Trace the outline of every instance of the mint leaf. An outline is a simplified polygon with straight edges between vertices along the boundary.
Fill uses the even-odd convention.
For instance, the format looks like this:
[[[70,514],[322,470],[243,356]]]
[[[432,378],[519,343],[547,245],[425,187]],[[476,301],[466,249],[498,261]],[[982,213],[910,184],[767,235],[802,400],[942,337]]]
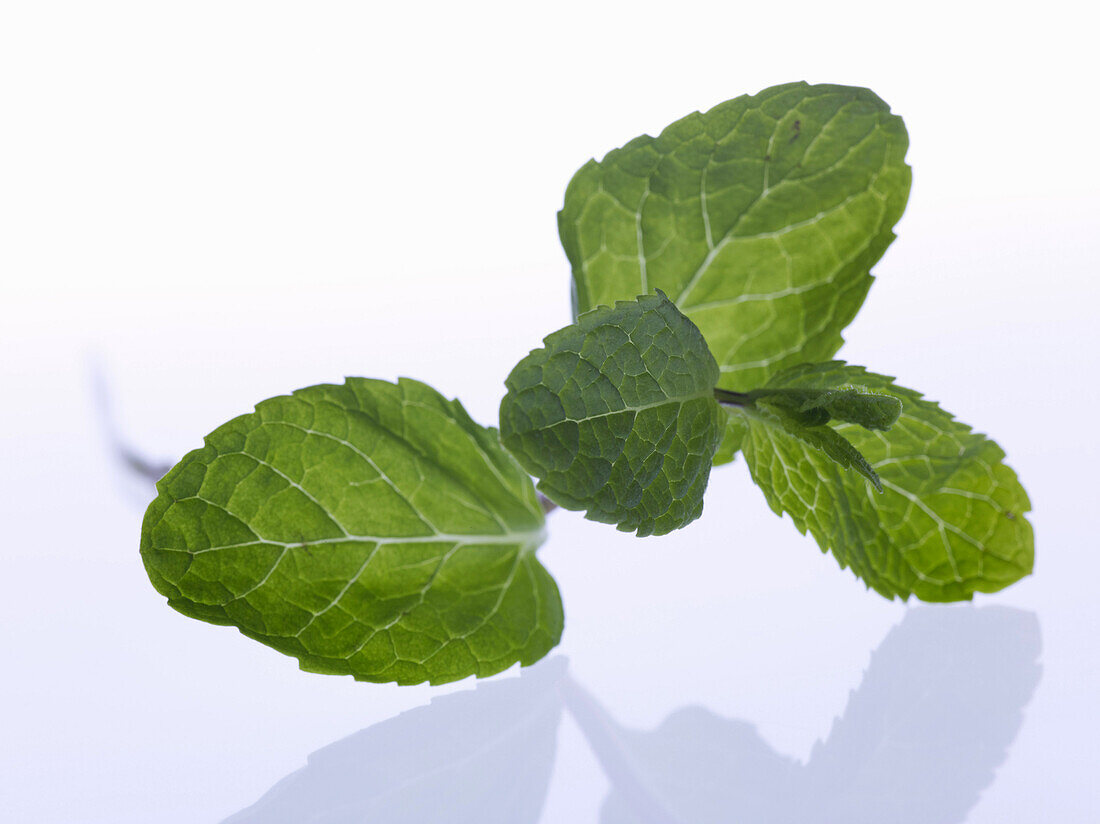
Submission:
[[[780,423],[750,409],[728,408],[732,422],[743,430],[742,447],[750,473],[776,514],[789,513],[800,532],[810,532],[821,547],[882,595],[937,601],[968,600],[974,592],[996,592],[1032,571],[1034,534],[1024,515],[1031,505],[1014,472],[1003,463],[1004,453],[996,443],[977,433],[916,392],[895,385],[892,378],[836,361],[795,367],[776,376],[773,385],[820,390],[856,385],[873,394],[890,394],[901,402],[902,412],[888,432],[871,431],[852,423],[838,423],[834,429],[862,456],[879,478],[884,494],[875,494],[863,479],[842,468],[833,456],[811,447]]]
[[[563,612],[555,583],[534,556],[543,538],[543,515],[530,479],[500,445],[496,431],[474,424],[461,405],[417,381],[402,379],[397,384],[350,377],[343,385],[318,385],[264,401],[255,410],[216,429],[161,480],[142,527],[141,554],[152,583],[180,613],[209,622],[237,626],[243,634],[299,659],[302,669],[378,682],[441,683],[473,675],[484,676],[540,659],[560,640]]]
[[[809,398],[803,402],[800,411],[823,410],[833,419],[856,424],[866,429],[887,430],[895,423],[902,411],[901,402],[893,397],[871,393],[860,387],[843,387],[839,389],[824,391],[819,396]]]
[[[898,418],[902,409],[900,401],[891,396],[872,393],[862,387],[845,386],[833,389],[767,388],[743,394],[748,400],[767,404],[784,410],[805,426],[819,426],[834,420],[854,423],[869,429],[888,430]]]
[[[745,416],[758,416],[762,422],[782,428],[786,433],[823,452],[845,469],[853,469],[868,479],[879,492],[883,491],[878,475],[859,451],[839,433],[826,426],[832,420],[854,423],[867,429],[888,430],[901,414],[901,402],[892,396],[873,393],[864,387],[848,385],[818,387],[807,385],[833,371],[834,363],[799,366],[779,373],[763,388],[744,393],[720,389],[715,390],[716,399],[736,408]],[[730,434],[740,431],[736,422],[727,427],[724,444],[741,438]]]
[[[744,409],[744,416],[755,417],[763,424],[782,428],[787,434],[822,452],[844,469],[853,469],[872,483],[878,492],[883,492],[881,481],[876,472],[866,459],[849,441],[822,422],[807,424],[781,406],[773,406],[762,400],[759,404]]]
[[[661,288],[702,332],[722,371],[721,386],[735,390],[757,387],[787,365],[830,358],[842,344],[841,332],[859,310],[873,279],[869,273],[894,238],[892,229],[906,206],[911,176],[904,159],[909,140],[902,120],[868,89],[796,83],[772,87],[754,96],[742,96],[673,123],[657,137],[642,136],[579,169],[569,185],[559,217],[559,234],[573,271],[574,313]],[[732,439],[721,452],[731,455]]]
[[[720,409],[713,393],[719,370],[700,333],[662,293],[597,309],[581,316],[576,323],[545,337],[545,347],[533,351],[516,366],[506,381],[508,391],[500,407],[502,440],[529,472],[539,478],[538,489],[564,508],[587,511],[586,517],[644,536],[665,534],[698,518],[713,458],[724,430]]]
[[[716,466],[727,463],[733,460],[740,448],[743,435],[743,429],[737,425],[725,425],[722,439],[716,452],[712,463]]]

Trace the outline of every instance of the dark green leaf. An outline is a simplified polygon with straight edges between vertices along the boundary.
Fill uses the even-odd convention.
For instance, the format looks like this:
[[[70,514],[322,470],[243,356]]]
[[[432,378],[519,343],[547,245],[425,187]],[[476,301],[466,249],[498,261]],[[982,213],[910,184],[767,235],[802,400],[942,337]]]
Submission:
[[[531,352],[510,373],[500,415],[503,442],[539,481],[538,489],[566,509],[587,510],[587,517],[640,535],[663,534],[683,526],[699,516],[713,456],[723,433],[721,410],[713,396],[718,369],[699,332],[662,293],[599,308],[580,317],[576,323],[544,338],[545,347]]]

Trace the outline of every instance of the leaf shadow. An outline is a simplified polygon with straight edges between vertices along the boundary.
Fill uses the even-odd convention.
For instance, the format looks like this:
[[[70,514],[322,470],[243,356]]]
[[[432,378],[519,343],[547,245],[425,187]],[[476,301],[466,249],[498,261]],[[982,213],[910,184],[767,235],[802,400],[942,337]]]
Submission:
[[[700,824],[735,821],[776,824],[962,822],[995,776],[1022,724],[1023,713],[1040,680],[1041,631],[1035,614],[1009,607],[963,607],[912,608],[876,649],[862,682],[824,742],[817,742],[805,764],[775,751],[747,721],[726,719],[702,707],[680,707],[653,731],[632,730],[622,725],[566,672],[566,660],[559,656],[523,670],[518,677],[480,683],[473,689],[448,695],[353,734],[310,755],[305,767],[281,780],[256,803],[225,820],[224,824],[277,824],[308,821],[318,824],[372,820],[392,822],[498,822],[530,824],[540,821],[554,764],[557,732],[564,709],[573,716],[611,784],[599,818],[603,824]]]
[[[250,807],[226,819],[223,824],[336,824],[344,822],[384,821],[390,824],[421,822],[501,822],[532,824],[538,821],[545,799],[553,765],[562,704],[556,687],[565,673],[566,659],[557,656],[523,670],[519,677],[478,683],[475,689],[452,693],[360,731],[311,754],[303,768],[285,777]]]
[[[998,605],[976,609],[968,606],[912,608],[876,649],[861,684],[824,742],[816,743],[806,764],[776,752],[748,722],[723,718],[702,707],[681,707],[652,732],[624,728],[577,683],[567,678],[562,685],[566,705],[590,742],[611,784],[600,819],[603,824],[657,824],[743,821],[776,824],[888,822],[895,824],[931,824],[962,821],[994,777],[1022,723],[1024,709],[1040,681],[1041,635],[1035,614]]]

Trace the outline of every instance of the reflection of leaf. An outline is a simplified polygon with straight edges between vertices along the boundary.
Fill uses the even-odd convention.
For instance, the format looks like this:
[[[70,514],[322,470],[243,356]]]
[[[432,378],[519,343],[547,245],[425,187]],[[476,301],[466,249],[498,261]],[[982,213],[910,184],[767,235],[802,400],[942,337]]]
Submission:
[[[577,322],[546,337],[544,347],[533,351],[511,371],[500,411],[502,440],[528,471],[539,478],[539,490],[567,509],[588,511],[586,517],[644,536],[665,534],[694,520],[702,511],[704,491],[726,419],[713,395],[719,371],[698,329],[661,293],[598,308],[580,317]]]
[[[436,698],[429,704],[367,728],[310,755],[307,766],[281,780],[255,804],[228,819],[224,824],[349,824],[369,821],[390,824],[436,822],[506,822],[510,824],[533,824],[539,820],[553,765],[561,707],[557,686],[566,666],[563,659],[552,659],[523,672],[519,678],[479,683],[476,689]]]
[[[543,515],[529,477],[499,443],[497,432],[474,423],[459,403],[414,380],[388,382],[349,377],[343,385],[318,385],[258,403],[255,412],[229,421],[207,437],[205,446],[186,455],[161,481],[143,522],[141,551],[149,578],[174,608],[191,617],[238,627],[244,634],[298,659],[304,670],[351,675],[360,680],[435,683],[499,672],[518,662],[530,665],[559,642],[563,618],[556,584],[534,556],[543,538]]]
[[[906,207],[911,175],[903,159],[909,142],[903,122],[870,90],[845,86],[790,83],[724,102],[704,113],[694,113],[668,126],[655,138],[644,135],[582,167],[569,183],[559,221],[560,238],[573,269],[575,312],[661,288],[702,331],[722,370],[722,387],[748,390],[763,384],[772,373],[790,364],[830,358],[842,344],[841,332],[859,310],[872,281],[870,271],[894,238],[892,228]]]
[[[913,609],[876,649],[862,683],[825,742],[816,744],[806,765],[779,755],[747,723],[720,718],[704,708],[681,708],[651,733],[622,728],[578,686],[568,683],[566,703],[592,744],[613,786],[602,815],[603,824],[745,822],[780,824],[879,824],[945,824],[963,821],[1004,759],[1022,721],[1022,712],[1039,682],[1039,626],[1034,614],[1003,607]]]
[[[1005,607],[914,609],[877,649],[861,685],[827,739],[815,746],[806,769],[806,797],[799,813],[832,811],[823,820],[856,821],[874,814],[879,822],[962,822],[984,788],[991,783],[1021,725],[1024,711],[1040,679],[1041,637],[1035,614]]]
[[[851,423],[837,423],[834,429],[864,458],[881,481],[883,494],[874,493],[863,479],[839,467],[836,461],[764,416],[729,407],[730,420],[745,431],[742,447],[749,471],[776,514],[789,513],[798,530],[811,533],[823,551],[829,549],[843,567],[850,567],[866,584],[887,597],[914,595],[929,602],[970,599],[974,592],[996,592],[1031,572],[1035,547],[1032,530],[1024,514],[1030,510],[1030,502],[1014,471],[1003,463],[1004,453],[1000,447],[915,391],[896,385],[891,378],[837,361],[792,367],[776,377],[786,387],[830,389],[851,384],[901,400],[902,413],[887,432],[871,431]]]

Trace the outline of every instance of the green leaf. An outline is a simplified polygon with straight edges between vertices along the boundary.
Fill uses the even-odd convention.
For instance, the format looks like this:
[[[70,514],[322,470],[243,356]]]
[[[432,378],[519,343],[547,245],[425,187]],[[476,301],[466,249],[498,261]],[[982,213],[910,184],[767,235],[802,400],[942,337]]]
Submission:
[[[912,174],[904,159],[909,141],[903,122],[870,90],[844,86],[797,83],[772,87],[754,96],[742,96],[673,123],[657,137],[642,136],[579,169],[569,185],[559,217],[559,235],[572,266],[575,313],[661,288],[701,330],[722,371],[721,386],[737,390],[754,388],[788,365],[831,358],[842,344],[841,333],[859,309],[873,280],[869,272],[895,237],[892,231],[906,205]]]
[[[500,410],[502,440],[528,471],[540,479],[538,489],[566,509],[587,510],[587,517],[642,536],[668,533],[698,518],[714,455],[724,430],[721,411],[713,393],[719,370],[701,335],[662,293],[597,309],[580,317],[577,322],[544,338],[545,347],[533,351],[515,367],[506,382],[508,391]]]
[[[901,414],[901,402],[892,396],[871,393],[863,387],[843,386],[835,389],[767,388],[746,393],[748,399],[782,408],[805,426],[820,426],[834,419],[856,424],[869,429],[888,430]]]
[[[871,482],[877,491],[881,493],[883,489],[880,478],[862,454],[846,438],[822,423],[807,424],[781,406],[774,406],[762,400],[755,406],[747,407],[744,411],[745,417],[756,417],[764,424],[780,428],[789,435],[822,452],[845,469],[853,469]]]
[[[715,466],[731,462],[739,451],[743,434],[743,429],[737,425],[725,425],[723,436],[712,462]]]
[[[1024,516],[1031,505],[1014,472],[1003,463],[1004,453],[996,443],[977,433],[916,392],[895,385],[892,378],[836,361],[791,368],[773,380],[778,385],[820,390],[854,385],[876,394],[889,394],[901,401],[902,413],[888,432],[871,431],[852,423],[839,423],[835,430],[861,454],[880,478],[884,494],[876,494],[863,480],[777,423],[750,409],[729,408],[730,418],[743,432],[742,447],[749,470],[774,512],[788,512],[800,532],[810,532],[823,550],[831,550],[838,561],[886,597],[915,595],[926,601],[969,600],[974,592],[995,592],[1029,574],[1033,566],[1033,531]]]
[[[556,585],[534,555],[543,538],[543,515],[530,479],[500,445],[497,433],[473,423],[461,405],[419,382],[403,378],[397,384],[350,377],[343,385],[318,385],[264,401],[255,410],[216,429],[161,480],[142,527],[141,553],[151,581],[177,611],[204,621],[237,626],[243,634],[299,659],[302,669],[379,682],[438,683],[499,672],[517,662],[527,665],[543,657],[559,640],[564,618]]]

